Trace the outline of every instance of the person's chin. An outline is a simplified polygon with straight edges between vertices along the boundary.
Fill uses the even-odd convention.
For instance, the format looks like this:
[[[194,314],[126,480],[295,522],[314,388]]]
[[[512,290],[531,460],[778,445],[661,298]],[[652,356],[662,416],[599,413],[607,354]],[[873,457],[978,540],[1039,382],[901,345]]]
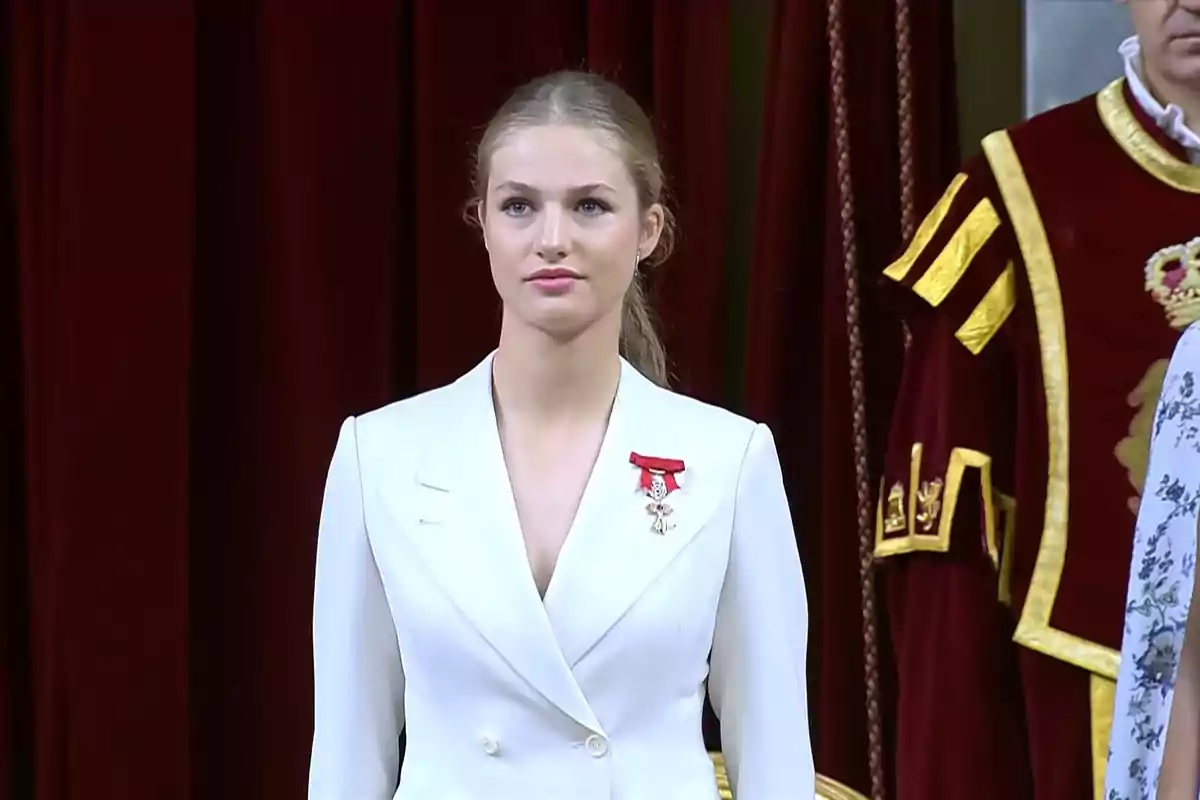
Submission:
[[[1171,42],[1170,46],[1171,52],[1170,57],[1163,59],[1159,68],[1159,72],[1168,83],[1180,87],[1186,87],[1194,91],[1200,91],[1200,39],[1176,39]]]
[[[547,298],[536,305],[540,307],[531,310],[528,319],[537,328],[557,338],[571,339],[590,326],[593,316],[576,302],[571,302],[566,298]]]
[[[1200,94],[1200,62],[1189,65],[1186,69],[1182,69],[1176,72],[1173,79],[1175,84],[1179,86],[1186,87],[1191,91]]]

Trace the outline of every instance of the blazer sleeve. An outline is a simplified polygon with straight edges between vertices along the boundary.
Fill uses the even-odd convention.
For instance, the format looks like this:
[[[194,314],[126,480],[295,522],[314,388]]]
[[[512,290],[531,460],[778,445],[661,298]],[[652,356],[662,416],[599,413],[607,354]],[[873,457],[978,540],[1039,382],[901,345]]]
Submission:
[[[398,782],[399,738],[403,725],[404,678],[396,632],[368,536],[364,517],[355,419],[350,417],[342,425],[327,477],[319,526],[315,580],[313,626],[314,670],[314,729],[309,778],[308,800],[390,800]]]
[[[741,800],[768,800],[815,797],[815,774],[808,719],[806,659],[808,617],[806,591],[776,448],[770,430],[760,423],[751,436],[739,475],[728,568],[718,607],[708,691],[721,725],[721,741],[733,796]]]

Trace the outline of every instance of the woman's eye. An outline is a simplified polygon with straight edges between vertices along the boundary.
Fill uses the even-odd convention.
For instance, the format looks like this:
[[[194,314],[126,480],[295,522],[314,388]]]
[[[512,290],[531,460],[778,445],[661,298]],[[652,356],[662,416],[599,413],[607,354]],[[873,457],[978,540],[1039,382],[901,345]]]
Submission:
[[[580,201],[577,207],[580,212],[588,216],[595,216],[606,212],[610,209],[606,204],[594,199],[585,199]]]
[[[511,199],[503,203],[501,207],[503,212],[512,216],[522,216],[530,212],[532,208],[528,202],[518,199]]]

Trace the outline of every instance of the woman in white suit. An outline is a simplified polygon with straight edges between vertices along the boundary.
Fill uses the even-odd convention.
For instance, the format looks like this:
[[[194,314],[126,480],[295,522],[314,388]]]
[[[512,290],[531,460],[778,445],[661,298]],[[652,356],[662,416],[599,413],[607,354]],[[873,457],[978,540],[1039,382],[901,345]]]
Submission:
[[[700,728],[706,687],[718,716],[732,790],[737,800],[790,800],[815,796],[806,693],[807,603],[776,447],[767,427],[668,391],[663,348],[655,335],[643,289],[644,271],[668,255],[672,220],[662,203],[663,177],[650,122],[630,96],[598,76],[559,72],[519,88],[493,119],[478,148],[475,209],[504,311],[498,349],[452,384],[345,421],[331,461],[320,524],[314,610],[315,728],[309,782],[310,800],[716,800],[717,789]],[[399,771],[398,736],[408,732],[403,768]]]

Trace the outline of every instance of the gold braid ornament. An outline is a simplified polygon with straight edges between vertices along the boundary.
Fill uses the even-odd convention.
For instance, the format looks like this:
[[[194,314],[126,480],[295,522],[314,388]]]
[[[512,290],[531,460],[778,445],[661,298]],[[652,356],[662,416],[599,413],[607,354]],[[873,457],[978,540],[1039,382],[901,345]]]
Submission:
[[[886,800],[883,766],[879,665],[873,562],[874,538],[868,453],[863,356],[864,349],[861,325],[861,304],[857,253],[854,197],[852,180],[842,0],[828,0],[827,23],[836,161],[836,174],[840,203],[840,216],[846,296],[846,319],[849,342],[849,356],[856,493],[856,515],[859,538],[860,581],[863,635],[864,671],[872,800]]]
[[[900,190],[901,240],[906,243],[913,237],[916,226],[914,162],[914,128],[912,88],[910,0],[896,0],[895,24],[899,145],[899,186]],[[911,332],[906,322],[903,326],[904,347],[907,353],[912,341]]]

